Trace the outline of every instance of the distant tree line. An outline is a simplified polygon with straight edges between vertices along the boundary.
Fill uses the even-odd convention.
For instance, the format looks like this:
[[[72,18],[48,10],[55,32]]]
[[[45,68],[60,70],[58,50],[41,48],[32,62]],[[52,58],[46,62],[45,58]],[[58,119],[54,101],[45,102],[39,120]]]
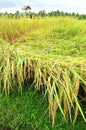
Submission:
[[[33,17],[44,17],[48,16],[53,17],[64,16],[68,16],[77,17],[79,19],[83,19],[81,20],[86,19],[86,14],[73,13],[75,12],[71,13],[65,12],[57,10],[58,11],[53,11],[46,13],[46,11],[44,10],[42,10],[37,13],[33,12],[28,11],[30,12],[27,12],[27,15],[26,13],[22,13],[18,11],[17,11],[14,13],[10,13],[4,12],[6,13],[0,13],[0,17],[4,16],[10,18],[19,18],[25,16],[32,18]]]

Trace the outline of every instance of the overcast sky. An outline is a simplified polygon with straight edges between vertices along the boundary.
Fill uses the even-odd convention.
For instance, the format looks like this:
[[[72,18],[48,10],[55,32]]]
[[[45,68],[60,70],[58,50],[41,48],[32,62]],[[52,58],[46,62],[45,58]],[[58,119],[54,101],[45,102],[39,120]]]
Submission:
[[[75,12],[82,13],[86,14],[86,0],[0,0],[0,11],[7,11],[12,12],[18,10],[22,11],[21,10],[22,6],[27,5],[31,6],[33,12],[34,11],[38,11],[42,9],[45,9],[47,11],[58,10],[68,12]]]

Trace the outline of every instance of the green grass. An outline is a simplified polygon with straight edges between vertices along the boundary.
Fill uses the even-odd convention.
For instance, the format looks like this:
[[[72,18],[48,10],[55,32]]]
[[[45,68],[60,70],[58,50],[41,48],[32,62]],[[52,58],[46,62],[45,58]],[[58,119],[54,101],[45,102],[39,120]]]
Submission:
[[[14,19],[0,18],[0,74],[0,91],[1,93],[5,93],[5,95],[10,95],[12,89],[17,88],[18,91],[22,96],[23,92],[23,86],[24,82],[26,82],[31,81],[37,91],[42,89],[45,90],[46,96],[48,100],[49,115],[51,116],[52,120],[52,126],[56,125],[54,124],[57,111],[59,110],[65,119],[67,118],[67,115],[69,115],[70,121],[74,124],[77,118],[79,112],[82,116],[85,122],[86,122],[85,113],[82,108],[80,102],[79,97],[79,93],[81,89],[85,94],[86,92],[86,22],[84,21],[79,21],[76,19],[69,17],[57,17],[59,18],[55,18],[31,19],[32,20],[25,18],[18,19]],[[81,95],[80,96],[85,100],[85,96]],[[74,112],[74,114],[71,113]]]
[[[29,85],[31,84],[26,84],[24,89],[23,90],[23,95],[21,96],[17,93],[16,89],[11,92],[10,96],[1,95],[0,98],[0,130],[85,130],[86,128],[86,126],[81,116],[78,117],[77,121],[74,126],[70,123],[69,122],[69,118],[67,117],[66,121],[63,119],[61,114],[58,110],[58,114],[57,114],[54,127],[52,128],[51,118],[49,116],[48,107],[48,103],[45,97],[45,95],[43,91],[38,91],[38,92],[34,90],[34,88]]]

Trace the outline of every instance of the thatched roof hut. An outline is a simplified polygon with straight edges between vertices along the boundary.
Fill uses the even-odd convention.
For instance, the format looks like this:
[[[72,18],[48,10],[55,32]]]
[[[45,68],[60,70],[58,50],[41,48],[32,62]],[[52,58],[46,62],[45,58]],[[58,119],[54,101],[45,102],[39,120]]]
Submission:
[[[29,6],[25,6],[21,9],[27,11],[25,12],[25,16],[28,17],[29,16],[32,20],[32,16],[30,12],[28,14],[28,10],[31,10],[31,7]]]
[[[31,10],[31,7],[29,6],[25,6],[21,9],[23,10],[27,10],[25,11],[30,10]]]

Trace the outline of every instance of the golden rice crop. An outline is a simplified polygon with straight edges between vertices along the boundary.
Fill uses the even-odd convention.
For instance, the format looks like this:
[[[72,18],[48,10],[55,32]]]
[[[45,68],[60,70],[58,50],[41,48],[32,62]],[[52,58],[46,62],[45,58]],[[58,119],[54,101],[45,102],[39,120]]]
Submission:
[[[38,19],[32,20],[24,18],[18,20],[14,19],[6,19],[4,18],[0,19],[1,20],[0,31],[0,89],[1,93],[5,92],[5,94],[9,95],[12,88],[13,88],[17,87],[19,92],[22,94],[22,87],[24,82],[31,81],[36,89],[39,90],[43,88],[48,99],[49,105],[49,112],[52,119],[52,126],[54,125],[56,114],[57,111],[60,110],[65,120],[68,114],[71,122],[75,123],[78,113],[79,110],[85,122],[86,122],[86,119],[79,103],[78,94],[80,89],[83,89],[85,93],[86,91],[86,50],[86,23],[81,21],[79,21],[76,19],[65,17],[67,18],[61,17],[58,18],[50,18]],[[75,114],[72,118],[72,113],[73,109]]]

